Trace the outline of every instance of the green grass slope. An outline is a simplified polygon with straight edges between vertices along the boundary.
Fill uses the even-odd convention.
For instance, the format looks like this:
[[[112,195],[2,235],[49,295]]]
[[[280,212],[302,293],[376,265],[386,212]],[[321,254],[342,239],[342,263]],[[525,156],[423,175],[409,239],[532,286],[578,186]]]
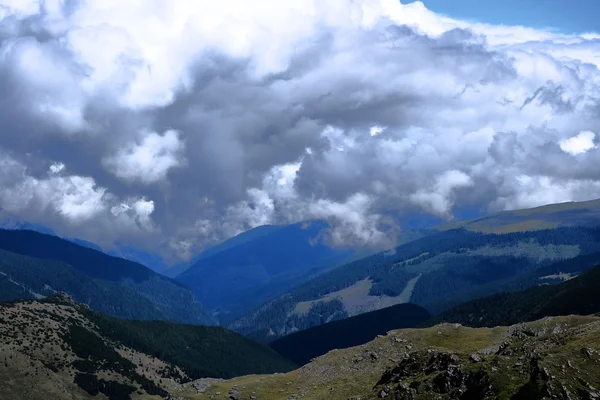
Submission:
[[[416,326],[430,318],[429,312],[421,307],[411,304],[398,305],[367,313],[341,320],[328,323],[286,336],[271,343],[269,346],[285,357],[300,365],[304,365],[314,358],[322,355],[334,349],[342,349],[366,343],[392,330]]]
[[[314,400],[382,399],[419,400],[439,399],[444,400],[497,399],[501,400],[582,399],[595,399],[600,395],[600,317],[567,316],[550,318],[507,327],[474,329],[454,324],[444,324],[425,329],[407,329],[393,331],[364,345],[331,352],[292,372],[278,375],[241,377],[214,384],[203,393],[190,398],[199,400],[225,398],[273,400],[303,398]]]

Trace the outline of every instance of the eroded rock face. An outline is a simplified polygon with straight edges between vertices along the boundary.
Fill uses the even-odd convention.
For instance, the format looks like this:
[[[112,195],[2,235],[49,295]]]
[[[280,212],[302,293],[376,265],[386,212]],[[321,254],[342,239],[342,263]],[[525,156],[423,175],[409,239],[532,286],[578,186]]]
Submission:
[[[385,390],[392,394],[394,399],[403,400],[415,399],[422,395],[438,395],[453,399],[478,399],[493,398],[495,393],[489,375],[483,367],[473,368],[467,364],[473,362],[463,360],[454,354],[430,350],[412,353],[401,361],[397,366],[387,371],[377,384],[376,391]]]
[[[564,362],[553,355],[554,351],[562,342],[555,337],[547,337],[542,339],[517,337],[517,342],[505,341],[496,352],[491,354],[465,357],[443,351],[429,350],[410,353],[394,367],[387,370],[373,389],[376,395],[386,392],[388,398],[396,400],[441,399],[474,400],[499,398],[500,394],[513,400],[526,400],[557,399],[564,400],[587,399],[600,399],[600,390],[581,377],[581,371],[599,367],[600,359],[591,349],[582,349],[574,361],[568,360],[558,368],[557,364]]]

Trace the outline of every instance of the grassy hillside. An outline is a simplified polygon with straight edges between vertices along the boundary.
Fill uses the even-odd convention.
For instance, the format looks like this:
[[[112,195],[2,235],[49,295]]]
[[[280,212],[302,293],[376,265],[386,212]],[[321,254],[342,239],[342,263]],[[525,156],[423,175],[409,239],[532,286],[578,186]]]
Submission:
[[[536,279],[525,280],[521,278],[534,276],[536,270],[546,267],[554,263],[597,252],[600,248],[600,229],[574,227],[501,234],[485,234],[464,229],[445,231],[418,239],[396,248],[394,253],[384,252],[348,264],[326,273],[299,286],[288,293],[270,301],[228,324],[230,328],[262,341],[271,341],[288,334],[337,319],[341,319],[397,304],[412,302],[436,312],[484,294],[496,293],[519,280],[526,287],[536,284]]]
[[[118,317],[145,319],[165,319],[181,322],[200,324],[214,324],[214,319],[200,304],[190,290],[182,285],[162,276],[139,264],[123,259],[107,255],[91,248],[83,247],[64,239],[31,231],[13,230],[0,230],[0,273],[18,284],[34,297],[48,295],[57,290],[65,291],[71,294],[79,301],[86,303],[99,310]],[[18,297],[0,296],[5,300]]]
[[[439,325],[426,329],[409,329],[393,331],[364,345],[343,350],[333,351],[290,373],[279,375],[242,377],[215,383],[203,393],[195,396],[196,399],[216,399],[233,395],[240,399],[254,398],[264,400],[303,398],[315,400],[381,399],[496,399],[533,400],[546,398],[561,399],[591,399],[599,397],[600,377],[600,319],[596,317],[578,317],[558,317],[507,327],[474,329],[452,324]]]
[[[271,343],[269,346],[285,357],[300,365],[304,365],[314,358],[322,355],[334,349],[342,349],[366,343],[391,330],[417,326],[430,318],[430,314],[424,308],[411,304],[402,304],[363,314],[338,321],[334,321],[286,336]]]
[[[201,377],[223,378],[254,373],[287,372],[294,366],[270,349],[218,327],[205,327],[157,322],[147,322],[120,320],[96,313],[60,294],[42,301],[0,303],[0,397],[18,400],[107,398],[117,400],[134,398],[145,399],[161,399],[181,390],[182,384]]]

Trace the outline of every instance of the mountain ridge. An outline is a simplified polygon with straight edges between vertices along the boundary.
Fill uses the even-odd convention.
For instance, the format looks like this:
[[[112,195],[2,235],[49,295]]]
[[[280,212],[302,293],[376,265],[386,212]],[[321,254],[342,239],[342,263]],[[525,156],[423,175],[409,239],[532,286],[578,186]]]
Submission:
[[[33,231],[19,230],[0,230],[0,249],[4,251],[4,265],[0,272],[10,273],[12,280],[23,284],[34,285],[46,295],[51,294],[54,290],[75,291],[76,298],[80,301],[101,305],[101,310],[113,315],[135,318],[134,311],[123,313],[119,311],[130,306],[139,306],[142,319],[170,319],[175,321],[202,324],[215,324],[216,322],[195,298],[192,292],[182,284],[160,275],[140,264],[108,255],[102,252],[75,244],[67,240]],[[31,275],[27,268],[21,268],[20,265],[28,265],[30,270],[35,269],[37,275]],[[52,281],[55,288],[43,286]],[[20,258],[14,255],[28,258]]]
[[[111,400],[172,398],[171,393],[177,395],[186,383],[205,377],[226,378],[253,373],[287,372],[294,368],[293,364],[266,347],[219,327],[207,327],[155,321],[135,321],[113,318],[96,312],[81,304],[74,302],[67,294],[59,293],[40,301],[16,301],[0,304],[0,395],[17,400],[51,398],[56,400],[106,398]],[[229,357],[231,353],[237,354],[235,360]]]

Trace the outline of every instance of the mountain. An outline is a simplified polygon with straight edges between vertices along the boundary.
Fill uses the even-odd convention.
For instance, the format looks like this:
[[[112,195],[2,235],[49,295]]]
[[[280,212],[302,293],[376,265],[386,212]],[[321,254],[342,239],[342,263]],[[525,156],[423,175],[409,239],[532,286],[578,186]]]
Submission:
[[[156,254],[150,253],[134,247],[120,244],[117,243],[116,247],[110,250],[105,252],[112,256],[121,258],[141,264],[154,271],[164,275],[168,268],[163,258]]]
[[[0,209],[0,229],[21,230],[32,230],[51,235],[56,235],[56,233],[50,228],[46,226],[39,224],[32,223],[24,220],[12,214],[1,208]]]
[[[189,261],[180,263],[168,268],[164,271],[164,275],[174,278],[183,273],[192,266],[202,260],[210,257],[220,252],[231,249],[237,246],[274,232],[283,227],[284,226],[268,225],[262,225],[241,233],[218,244],[207,248]]]
[[[288,335],[271,343],[270,347],[288,359],[300,365],[304,365],[312,359],[325,354],[334,349],[342,349],[366,343],[374,339],[379,335],[383,335],[392,330],[416,326],[431,318],[428,311],[416,305],[410,304],[400,304],[341,320],[331,322]]]
[[[304,398],[314,400],[383,399],[454,399],[458,400],[495,399],[529,400],[546,399],[598,399],[600,395],[600,318],[579,316],[557,317],[506,327],[472,329],[455,324],[444,324],[425,329],[409,329],[392,331],[362,346],[332,351],[293,372],[257,377],[240,377],[222,382],[215,382],[202,393],[197,396],[197,400],[214,399],[226,397],[242,399],[253,398],[267,400]]]
[[[108,398],[114,400],[128,399],[173,398],[170,393],[180,395],[184,384],[199,378],[230,378],[236,376],[290,371],[294,366],[270,349],[223,328],[173,324],[169,322],[121,320],[95,312],[84,306],[73,302],[65,294],[57,294],[43,301],[0,303],[0,394],[2,398],[19,400]]]
[[[202,303],[217,314],[221,320],[227,320],[248,310],[325,271],[342,264],[356,257],[356,253],[347,249],[334,249],[319,240],[319,236],[326,227],[325,223],[324,222],[301,223],[283,227],[264,227],[225,243],[199,259],[194,265],[179,275],[175,279],[193,289]]]
[[[580,202],[569,202],[546,205],[534,208],[499,212],[478,218],[447,224],[441,224],[433,229],[438,230],[448,230],[460,228],[486,233],[500,233],[517,232],[564,227],[574,227],[578,226],[589,227],[600,226],[600,199]]]
[[[461,304],[431,319],[429,313],[421,307],[408,303],[394,306],[337,321],[331,322],[291,334],[271,343],[270,347],[287,358],[301,365],[308,363],[312,358],[325,354],[334,349],[341,349],[365,343],[391,330],[422,325],[430,326],[444,322],[457,323],[473,327],[489,327],[535,320],[550,316],[575,314],[584,315],[600,313],[600,265],[590,269],[585,262],[588,258],[600,263],[600,252],[557,263],[537,271],[539,285],[524,291],[499,294],[478,299]],[[569,280],[561,284],[552,286],[544,282],[547,276],[562,276]],[[576,273],[581,275],[573,278]]]
[[[227,324],[229,328],[264,342],[268,342],[291,333],[334,320],[341,319],[397,304],[410,302],[426,308],[434,314],[467,300],[505,290],[506,286],[520,280],[523,285],[532,285],[536,282],[530,278],[529,282],[522,280],[538,270],[553,263],[600,251],[600,229],[589,227],[560,227],[560,228],[500,234],[488,234],[468,230],[464,228],[444,231],[426,236],[397,247],[394,252],[383,252],[350,263],[321,275],[260,306]]]
[[[18,230],[0,230],[0,279],[3,285],[13,289],[0,295],[5,300],[20,298],[19,293],[25,293],[29,297],[42,297],[58,291],[65,291],[73,295],[76,300],[87,304],[100,311],[119,317],[141,319],[164,319],[179,322],[198,324],[215,324],[214,319],[203,308],[190,290],[178,283],[160,275],[141,265],[124,259],[110,256],[104,253],[87,247],[83,247],[64,239],[32,231]]]
[[[582,274],[558,285],[553,286],[549,285],[537,286],[524,291],[498,294],[473,300],[459,305],[437,316],[431,323],[442,321],[451,322],[457,322],[465,325],[477,327],[494,326],[502,324],[511,324],[524,321],[529,321],[549,316],[575,314],[586,315],[600,312],[600,265]]]

